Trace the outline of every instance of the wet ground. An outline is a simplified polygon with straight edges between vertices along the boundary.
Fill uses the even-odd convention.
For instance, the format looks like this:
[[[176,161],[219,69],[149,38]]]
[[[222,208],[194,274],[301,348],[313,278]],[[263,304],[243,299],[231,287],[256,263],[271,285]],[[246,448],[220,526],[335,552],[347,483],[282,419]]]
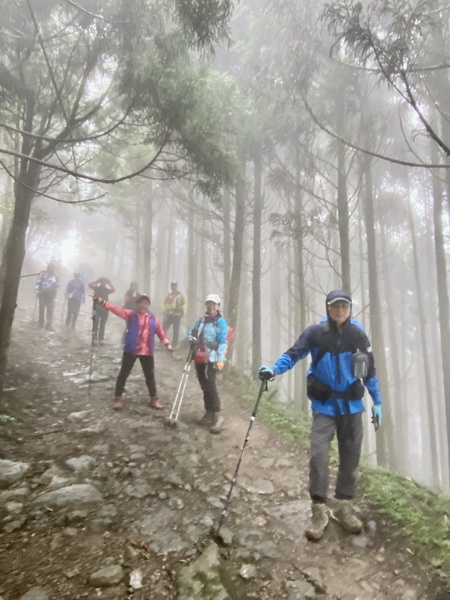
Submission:
[[[0,459],[16,464],[0,481],[0,600],[53,600],[89,598],[153,600],[182,598],[181,570],[194,562],[214,542],[209,529],[217,525],[249,424],[251,409],[232,380],[219,382],[226,425],[220,435],[213,435],[195,422],[202,414],[201,394],[193,372],[189,378],[178,426],[169,428],[165,422],[177,389],[186,357],[183,349],[174,358],[164,350],[156,353],[156,374],[163,411],[150,409],[142,373],[137,362],[128,383],[124,409],[118,414],[111,409],[115,380],[120,364],[121,321],[108,322],[108,343],[91,352],[87,328],[75,335],[63,329],[53,332],[39,331],[19,312],[10,359],[8,388],[5,394],[0,425]],[[221,592],[203,592],[204,599],[301,600],[305,598],[352,600],[443,600],[450,597],[431,566],[410,552],[400,535],[374,517],[366,505],[359,506],[366,530],[359,536],[347,535],[336,522],[329,525],[323,539],[316,543],[306,542],[303,532],[310,513],[307,491],[308,450],[283,439],[277,432],[257,418],[245,453],[224,526],[227,545],[220,545]]]

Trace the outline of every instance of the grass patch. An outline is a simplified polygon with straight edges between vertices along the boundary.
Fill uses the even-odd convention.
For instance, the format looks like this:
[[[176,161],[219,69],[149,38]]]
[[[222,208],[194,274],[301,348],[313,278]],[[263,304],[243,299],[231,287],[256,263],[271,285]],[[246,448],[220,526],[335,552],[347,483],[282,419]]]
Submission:
[[[362,465],[360,469],[359,489],[362,496],[371,506],[376,514],[380,516],[386,524],[393,526],[407,539],[407,551],[418,554],[437,569],[445,583],[450,584],[450,496],[439,493],[420,485],[406,477],[389,471],[381,467],[371,467]],[[309,446],[311,419],[310,414],[301,413],[291,405],[282,404],[276,400],[276,389],[269,387],[269,391],[263,394],[257,413],[263,420],[269,423],[287,439]],[[250,406],[254,406],[260,387],[259,382],[240,380],[244,391],[243,395]],[[337,450],[333,442],[330,463],[333,467],[337,466]]]
[[[407,539],[409,544],[408,550],[421,555],[430,563],[439,569],[440,575],[446,582],[450,584],[450,497],[420,485],[404,476],[390,472],[382,467],[372,468],[364,465],[361,469],[360,488],[363,495],[385,522],[395,525]]]

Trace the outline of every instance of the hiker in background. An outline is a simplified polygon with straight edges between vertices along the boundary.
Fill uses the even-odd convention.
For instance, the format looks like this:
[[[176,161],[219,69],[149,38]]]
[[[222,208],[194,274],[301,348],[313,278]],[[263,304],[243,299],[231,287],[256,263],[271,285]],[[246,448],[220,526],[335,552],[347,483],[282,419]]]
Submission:
[[[66,286],[65,295],[67,302],[67,314],[65,324],[67,328],[70,327],[74,330],[76,323],[81,303],[85,301],[85,286],[81,279],[81,273],[78,271],[74,271],[74,279],[70,280]]]
[[[219,433],[223,423],[223,418],[221,414],[221,404],[216,385],[216,373],[223,369],[226,360],[228,324],[219,311],[220,299],[217,294],[209,294],[205,300],[206,311],[204,315],[198,319],[189,331],[189,339],[195,346],[194,360],[197,377],[203,392],[203,399],[205,412],[198,424],[209,425],[211,433]]]
[[[93,344],[99,343],[100,345],[104,345],[104,340],[105,328],[109,312],[100,304],[98,304],[95,309],[93,316],[92,339]],[[115,292],[115,288],[111,282],[107,277],[102,276],[95,281],[88,283],[89,288],[91,288],[95,295],[106,301],[108,300],[110,294]]]
[[[80,278],[83,283],[87,285],[94,275],[93,269],[91,268],[89,264],[84,261],[82,262],[81,262],[77,270],[78,271],[80,272]]]
[[[132,281],[128,290],[125,292],[123,308],[130,310],[134,310],[136,307],[136,299],[142,295],[138,290],[138,284],[136,281]]]
[[[39,302],[39,328],[42,329],[45,323],[45,328],[49,330],[53,330],[53,318],[55,301],[57,290],[59,286],[59,279],[56,273],[56,267],[54,262],[49,262],[47,269],[40,272],[37,278],[35,289]]]
[[[176,281],[174,281],[170,284],[171,290],[166,296],[162,306],[164,314],[163,324],[163,328],[167,333],[171,325],[173,328],[173,346],[175,347],[178,343],[181,318],[183,317],[186,306],[186,300],[183,294],[178,289],[178,285]]]
[[[130,310],[135,310],[136,306],[136,299],[142,295],[138,290],[138,284],[136,281],[132,281],[128,290],[125,292],[123,308]],[[126,323],[125,328],[123,333],[121,343],[124,347],[126,337],[128,330],[128,323]]]
[[[305,532],[307,539],[314,540],[321,538],[331,515],[350,533],[360,533],[364,525],[354,512],[351,502],[355,494],[363,434],[362,415],[364,411],[363,397],[366,386],[372,398],[374,418],[381,424],[381,398],[370,343],[361,325],[351,317],[352,300],[349,294],[342,290],[333,290],[326,297],[326,316],[317,324],[311,325],[302,333],[293,346],[282,355],[272,367],[262,366],[259,371],[260,380],[272,379],[276,375],[280,375],[290,369],[300,360],[311,354],[311,362],[307,377],[307,393],[312,405],[313,417],[311,435],[309,490],[312,506],[312,518]],[[330,443],[336,433],[338,443],[339,466],[334,499],[328,501]],[[364,368],[360,370],[356,365],[362,359]]]
[[[150,397],[149,406],[156,409],[162,409],[157,393],[154,369],[154,352],[155,346],[154,339],[155,333],[170,352],[174,351],[161,325],[155,315],[149,311],[150,305],[150,299],[147,295],[143,294],[137,298],[134,310],[125,309],[114,305],[94,294],[93,296],[94,302],[101,306],[104,310],[109,311],[127,321],[128,327],[120,371],[116,383],[113,410],[119,410],[123,409],[123,394],[126,382],[137,358],[139,358],[144,374]]]

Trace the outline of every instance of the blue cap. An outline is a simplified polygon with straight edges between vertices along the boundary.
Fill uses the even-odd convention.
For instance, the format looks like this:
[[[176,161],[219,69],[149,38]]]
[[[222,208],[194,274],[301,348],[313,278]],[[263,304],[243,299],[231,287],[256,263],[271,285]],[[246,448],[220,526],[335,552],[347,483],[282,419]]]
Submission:
[[[352,306],[352,299],[350,295],[346,291],[342,290],[334,290],[329,292],[326,298],[326,302],[327,306],[329,306],[337,302],[346,303]]]

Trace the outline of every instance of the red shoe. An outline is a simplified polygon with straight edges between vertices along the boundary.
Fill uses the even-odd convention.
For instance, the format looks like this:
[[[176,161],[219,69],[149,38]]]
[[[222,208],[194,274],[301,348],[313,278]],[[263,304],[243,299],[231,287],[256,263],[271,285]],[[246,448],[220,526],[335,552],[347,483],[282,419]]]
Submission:
[[[119,397],[115,397],[113,405],[113,410],[121,410],[123,407],[123,401],[121,396]]]
[[[163,407],[160,403],[158,397],[152,397],[149,402],[149,406],[152,408],[158,409],[162,409]]]

